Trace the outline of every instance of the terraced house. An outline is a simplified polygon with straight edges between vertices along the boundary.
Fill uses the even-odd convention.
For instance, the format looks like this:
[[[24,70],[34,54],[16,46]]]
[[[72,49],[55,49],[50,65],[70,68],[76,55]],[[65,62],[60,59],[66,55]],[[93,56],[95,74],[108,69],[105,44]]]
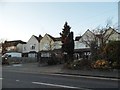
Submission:
[[[9,41],[5,41],[4,45],[6,49],[7,50],[3,53],[8,52],[14,52],[12,51],[21,52],[23,56],[24,57],[35,57],[39,56],[38,54],[38,53],[42,54],[40,56],[42,57],[46,57],[46,58],[51,56],[51,53],[53,53],[57,56],[60,57],[62,56],[61,49],[62,45],[60,37],[54,37],[46,33],[43,37],[40,34],[38,37],[34,35],[32,35],[28,41],[29,42],[24,42],[20,40]],[[98,47],[99,46],[104,43],[107,43],[111,41],[115,41],[120,40],[120,33],[114,29],[110,27],[107,29],[103,31],[105,32],[99,33],[101,32],[97,33],[89,30],[89,29],[81,36],[79,36],[75,37],[75,41],[74,39],[75,45],[74,52],[75,58],[79,59],[82,58],[90,58],[91,53],[92,49],[91,48],[91,44],[93,41],[97,42]]]
[[[23,57],[37,57],[37,54],[40,50],[39,45],[40,47],[40,41],[42,38],[42,36],[40,34],[39,37],[35,36],[36,35],[32,35],[26,44],[23,44],[22,53],[23,53]]]
[[[43,38],[41,39],[40,44],[40,49],[41,57],[47,58],[51,57],[51,53],[53,53],[57,55],[59,55],[61,51],[60,48],[61,50],[61,46],[62,44],[60,38],[61,37],[54,37],[48,34],[45,34]]]
[[[82,36],[77,36],[75,39],[75,55],[78,59],[83,58],[89,58],[91,54],[91,52],[94,50],[90,48],[92,47],[91,46],[92,42],[96,42],[98,47],[103,44],[107,43],[111,41],[119,41],[120,39],[120,33],[116,30],[110,27],[107,29],[106,29],[102,32],[97,33],[93,32],[88,29]]]
[[[4,49],[3,53],[10,52],[21,52],[22,54],[22,49],[21,49],[23,44],[26,44],[26,42],[19,40],[15,40],[11,41],[5,41],[3,45],[3,47],[5,50]]]

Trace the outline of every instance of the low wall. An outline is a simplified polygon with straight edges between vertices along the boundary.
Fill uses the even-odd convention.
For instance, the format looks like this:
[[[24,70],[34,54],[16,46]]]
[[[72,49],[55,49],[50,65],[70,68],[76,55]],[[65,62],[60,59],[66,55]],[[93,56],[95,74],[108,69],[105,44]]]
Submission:
[[[33,57],[9,57],[8,60],[10,64],[15,63],[30,63],[37,62],[37,58]]]

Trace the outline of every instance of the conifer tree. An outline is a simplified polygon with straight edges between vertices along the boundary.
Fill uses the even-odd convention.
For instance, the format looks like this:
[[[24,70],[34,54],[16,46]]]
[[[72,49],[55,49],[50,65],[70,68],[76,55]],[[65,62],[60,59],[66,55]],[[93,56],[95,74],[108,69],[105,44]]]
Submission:
[[[64,27],[62,30],[63,30],[61,34],[60,32],[61,37],[62,47],[62,52],[67,54],[67,62],[72,61],[73,61],[74,45],[73,32],[70,32],[71,27],[69,26],[67,22],[65,22]]]

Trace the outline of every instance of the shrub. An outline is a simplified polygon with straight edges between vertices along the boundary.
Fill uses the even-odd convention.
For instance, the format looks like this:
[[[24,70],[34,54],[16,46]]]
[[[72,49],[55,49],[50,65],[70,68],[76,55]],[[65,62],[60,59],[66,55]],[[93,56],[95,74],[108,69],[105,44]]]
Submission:
[[[103,60],[98,60],[92,63],[92,68],[97,69],[108,69],[109,67],[109,62],[107,60],[101,59]]]
[[[115,62],[120,63],[120,51],[119,53],[120,49],[120,41],[112,41],[108,43],[104,49],[104,55],[105,55],[107,60],[111,61],[112,63]]]
[[[112,68],[115,69],[120,69],[120,63],[117,62],[113,62],[112,64]]]
[[[72,62],[66,63],[64,67],[70,69],[78,69],[76,70],[81,69],[90,69],[91,67],[90,68],[91,62],[90,60],[86,60],[82,59],[83,60],[75,60]]]

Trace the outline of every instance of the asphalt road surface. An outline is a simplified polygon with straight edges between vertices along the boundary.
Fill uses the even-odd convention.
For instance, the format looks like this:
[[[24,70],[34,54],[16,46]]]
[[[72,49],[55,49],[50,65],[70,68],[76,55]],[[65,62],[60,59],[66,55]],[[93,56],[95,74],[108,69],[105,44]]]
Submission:
[[[2,88],[69,88],[85,90],[93,90],[95,88],[118,88],[118,80],[116,79],[110,79],[95,77],[97,78],[86,76],[85,77],[79,76],[70,75],[54,74],[38,74],[32,73],[34,74],[30,73],[16,72],[7,71],[3,71],[2,74],[2,78],[0,78],[2,81]]]

